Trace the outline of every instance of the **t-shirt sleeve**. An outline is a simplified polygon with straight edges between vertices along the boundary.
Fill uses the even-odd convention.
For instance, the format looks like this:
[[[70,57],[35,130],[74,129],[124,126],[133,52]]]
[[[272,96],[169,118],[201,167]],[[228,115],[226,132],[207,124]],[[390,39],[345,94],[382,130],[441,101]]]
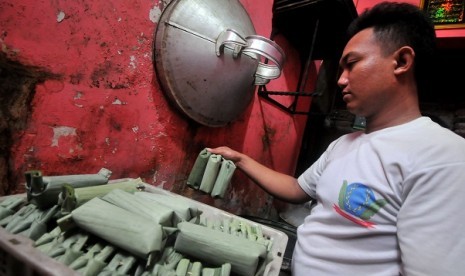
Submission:
[[[421,171],[416,172],[406,178],[403,184],[403,203],[399,211],[397,224],[398,230],[398,238],[401,255],[403,275],[462,275],[465,271],[465,217],[464,213],[465,191],[465,163],[452,163],[440,166],[426,168]]]
[[[322,155],[305,171],[298,177],[298,182],[301,188],[312,198],[316,198],[316,186],[320,177],[326,166],[327,162],[332,150],[336,144],[339,139],[334,141],[330,144]]]

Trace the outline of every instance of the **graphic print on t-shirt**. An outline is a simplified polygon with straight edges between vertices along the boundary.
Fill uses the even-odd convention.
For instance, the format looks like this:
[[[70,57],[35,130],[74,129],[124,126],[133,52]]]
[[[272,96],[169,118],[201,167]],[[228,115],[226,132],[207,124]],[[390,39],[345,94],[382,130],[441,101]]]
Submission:
[[[338,205],[334,204],[333,207],[339,214],[353,222],[368,228],[372,228],[376,225],[368,220],[377,213],[384,206],[388,203],[386,199],[376,199],[373,190],[367,186],[361,183],[355,183],[347,184],[347,180],[344,180],[339,193]]]

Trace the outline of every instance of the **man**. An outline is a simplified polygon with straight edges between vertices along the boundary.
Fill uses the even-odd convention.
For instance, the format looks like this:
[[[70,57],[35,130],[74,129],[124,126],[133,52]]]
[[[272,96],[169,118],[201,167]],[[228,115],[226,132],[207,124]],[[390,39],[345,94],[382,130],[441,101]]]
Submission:
[[[349,39],[343,51],[340,61],[341,74],[338,83],[342,90],[342,97],[351,113],[366,118],[366,130],[344,135],[332,143],[317,161],[297,179],[265,167],[246,155],[223,146],[209,151],[236,162],[237,167],[268,192],[275,196],[290,202],[301,203],[313,198],[317,200],[317,204],[297,231],[298,237],[294,252],[292,270],[294,275],[465,275],[465,139],[433,122],[430,118],[422,116],[419,108],[418,97],[435,44],[435,33],[433,25],[418,7],[405,3],[379,3],[356,18],[349,28]]]

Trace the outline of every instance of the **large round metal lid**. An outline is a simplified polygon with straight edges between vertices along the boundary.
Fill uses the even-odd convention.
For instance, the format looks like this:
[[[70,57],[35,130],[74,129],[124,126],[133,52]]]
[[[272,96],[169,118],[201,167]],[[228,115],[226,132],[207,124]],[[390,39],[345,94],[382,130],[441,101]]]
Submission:
[[[162,13],[156,31],[154,45],[154,66],[163,91],[174,105],[186,115],[198,123],[213,127],[223,126],[237,118],[247,107],[253,97],[257,80],[258,69],[265,69],[265,74],[274,74],[273,70],[269,70],[261,61],[255,48],[246,49],[247,44],[260,43],[262,39],[257,39],[253,25],[246,11],[238,0],[172,0]]]

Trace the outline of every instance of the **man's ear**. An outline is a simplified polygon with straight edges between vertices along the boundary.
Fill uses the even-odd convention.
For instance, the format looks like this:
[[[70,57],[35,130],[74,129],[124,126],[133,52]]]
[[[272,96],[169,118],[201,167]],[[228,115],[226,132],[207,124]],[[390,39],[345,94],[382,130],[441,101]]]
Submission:
[[[413,69],[414,63],[415,52],[414,51],[410,46],[404,46],[400,48],[394,53],[395,63],[395,69],[394,73],[397,74],[402,74]]]

